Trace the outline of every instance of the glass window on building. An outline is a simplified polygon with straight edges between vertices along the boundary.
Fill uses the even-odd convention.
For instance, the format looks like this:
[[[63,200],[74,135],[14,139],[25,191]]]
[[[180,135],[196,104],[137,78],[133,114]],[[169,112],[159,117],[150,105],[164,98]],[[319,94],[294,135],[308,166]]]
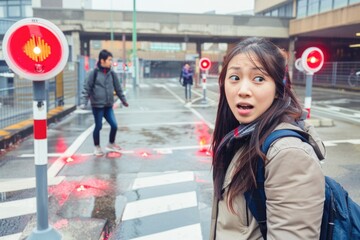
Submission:
[[[21,17],[21,11],[20,6],[9,6],[8,9],[8,17],[12,18],[15,17]]]
[[[279,15],[278,11],[279,13],[278,9],[274,9],[273,11],[272,9],[271,16],[275,17],[279,16]]]
[[[360,1],[360,0],[349,0],[349,4],[359,3]]]
[[[321,1],[317,0],[311,0],[310,2],[309,0],[308,7],[308,16],[318,14],[319,12],[319,2]]]
[[[293,17],[293,5],[294,4],[290,3],[286,5],[285,8],[285,16],[288,17]]]
[[[299,0],[297,3],[297,18],[307,16],[307,0]]]
[[[333,0],[324,0],[320,1],[320,12],[323,12],[328,11],[332,9],[332,4]]]
[[[336,8],[340,8],[346,6],[348,1],[349,0],[334,0],[334,10]]]
[[[22,12],[24,17],[32,17],[33,15],[33,10],[31,5],[23,5],[22,8]]]
[[[4,6],[0,6],[0,18],[5,18],[6,16],[6,8]]]

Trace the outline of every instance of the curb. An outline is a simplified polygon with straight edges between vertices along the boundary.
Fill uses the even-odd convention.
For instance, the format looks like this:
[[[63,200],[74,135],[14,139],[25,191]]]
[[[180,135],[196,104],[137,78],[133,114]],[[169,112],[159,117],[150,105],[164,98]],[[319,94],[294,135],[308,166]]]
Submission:
[[[0,136],[0,150],[1,150],[0,154],[5,150],[13,145],[17,142],[27,137],[33,133],[33,119],[28,119],[9,126],[5,128],[0,130],[2,134]],[[76,110],[76,105],[69,105],[67,106],[60,106],[53,109],[48,112],[47,117],[47,127],[48,125],[58,121],[70,113]]]
[[[309,123],[315,127],[331,127],[335,126],[334,121],[332,119],[324,118],[319,119],[315,118],[312,118],[304,120]]]

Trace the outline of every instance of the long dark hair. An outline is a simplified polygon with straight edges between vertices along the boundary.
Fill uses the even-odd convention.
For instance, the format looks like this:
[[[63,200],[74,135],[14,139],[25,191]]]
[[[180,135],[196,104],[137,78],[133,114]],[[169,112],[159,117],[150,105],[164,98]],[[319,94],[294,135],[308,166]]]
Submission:
[[[251,188],[256,187],[256,169],[258,158],[261,157],[265,161],[266,157],[261,151],[260,147],[269,133],[274,130],[277,125],[282,122],[291,122],[301,117],[302,109],[295,95],[291,89],[291,85],[287,69],[287,59],[286,52],[282,50],[271,42],[262,38],[247,38],[233,47],[225,58],[223,68],[220,74],[219,79],[220,96],[212,142],[212,151],[216,153],[220,142],[225,135],[239,125],[239,123],[233,114],[227,102],[225,94],[224,83],[227,72],[228,64],[233,57],[239,54],[245,54],[252,62],[255,58],[261,66],[272,79],[274,79],[276,88],[276,98],[268,109],[256,120],[257,124],[251,135],[245,139],[240,140],[220,154],[214,154],[212,163],[213,167],[214,192],[217,199],[222,199],[222,188],[226,171],[234,155],[239,149],[240,146],[244,149],[238,157],[235,167],[235,172],[232,181],[229,186],[228,197],[229,195],[229,207],[233,211],[232,203],[234,198],[237,194],[242,193]]]

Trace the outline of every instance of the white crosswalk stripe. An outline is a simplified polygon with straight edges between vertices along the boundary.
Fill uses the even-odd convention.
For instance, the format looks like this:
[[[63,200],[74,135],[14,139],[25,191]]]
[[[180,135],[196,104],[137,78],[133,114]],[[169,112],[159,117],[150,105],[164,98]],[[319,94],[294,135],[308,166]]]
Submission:
[[[194,172],[187,171],[183,172],[169,172],[136,178],[133,183],[132,190],[138,193],[142,190],[151,189],[150,192],[154,192],[156,196],[147,197],[128,202],[125,207],[122,218],[122,228],[125,229],[129,226],[132,226],[131,221],[142,221],[145,226],[146,224],[141,219],[150,217],[157,220],[151,221],[152,227],[151,225],[152,232],[141,236],[131,237],[132,240],[142,240],[182,239],[203,240],[201,226],[199,219],[198,218],[196,223],[177,221],[171,229],[163,229],[162,222],[166,221],[165,214],[176,214],[183,217],[181,211],[194,211],[193,208],[198,209],[198,202],[196,190],[192,189],[184,190],[185,189],[178,190],[180,184],[185,184],[194,182],[195,179]],[[172,189],[172,191],[181,191],[179,193],[163,194],[164,189]],[[192,215],[196,218],[197,214],[193,213]],[[174,185],[178,186],[174,190]]]

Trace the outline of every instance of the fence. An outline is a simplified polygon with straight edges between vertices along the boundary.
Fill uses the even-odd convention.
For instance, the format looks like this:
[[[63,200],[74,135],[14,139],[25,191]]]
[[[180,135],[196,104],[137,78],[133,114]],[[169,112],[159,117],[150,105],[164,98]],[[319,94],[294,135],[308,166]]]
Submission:
[[[313,81],[313,85],[316,86],[335,88],[341,88],[358,91],[360,90],[360,76],[358,79],[355,74],[355,73],[360,70],[360,62],[327,62],[329,63],[324,63],[324,65],[320,71],[314,74]],[[306,77],[304,73],[294,69],[292,81],[296,84],[305,84],[305,79]]]
[[[25,120],[33,118],[32,101],[33,103],[33,88],[32,81],[22,79],[18,76],[11,73],[2,73],[0,76],[0,129],[2,129],[13,124],[15,124]],[[85,75],[85,68],[79,68],[80,61],[78,62],[69,62],[64,69],[56,78],[46,81],[46,98],[48,110],[64,105],[77,105],[79,101],[79,88],[83,86],[79,84],[84,82]],[[59,77],[62,79],[57,79]]]
[[[15,75],[11,73],[2,73],[0,76],[0,129],[27,119],[32,118],[32,111],[33,91],[32,82],[28,80],[20,79]],[[62,75],[61,85],[58,84],[56,79],[49,80],[46,85],[48,109],[52,109],[63,104],[70,105],[78,105],[80,102],[80,93],[86,76],[85,65],[85,57],[80,57],[78,62],[69,62],[65,68]],[[357,77],[353,74],[357,71],[360,71],[360,62],[330,62],[324,64],[323,68],[313,76],[313,85],[331,88],[339,88],[350,89],[356,91],[360,91],[360,76]],[[296,84],[305,84],[305,74],[295,69],[293,73],[293,82]],[[221,63],[214,62],[209,71],[209,77],[217,78],[218,74],[221,69]],[[178,78],[182,65],[178,62],[179,68],[174,68],[169,72],[169,76]],[[91,70],[95,65],[95,60],[89,58],[88,63]],[[354,79],[355,76],[355,84],[349,85],[349,78]],[[151,75],[147,76],[143,73],[139,75],[144,78],[149,77],[156,77]],[[63,89],[63,95],[58,93],[59,87]],[[129,74],[128,80],[129,82],[131,77]],[[119,78],[123,79],[123,76]]]

